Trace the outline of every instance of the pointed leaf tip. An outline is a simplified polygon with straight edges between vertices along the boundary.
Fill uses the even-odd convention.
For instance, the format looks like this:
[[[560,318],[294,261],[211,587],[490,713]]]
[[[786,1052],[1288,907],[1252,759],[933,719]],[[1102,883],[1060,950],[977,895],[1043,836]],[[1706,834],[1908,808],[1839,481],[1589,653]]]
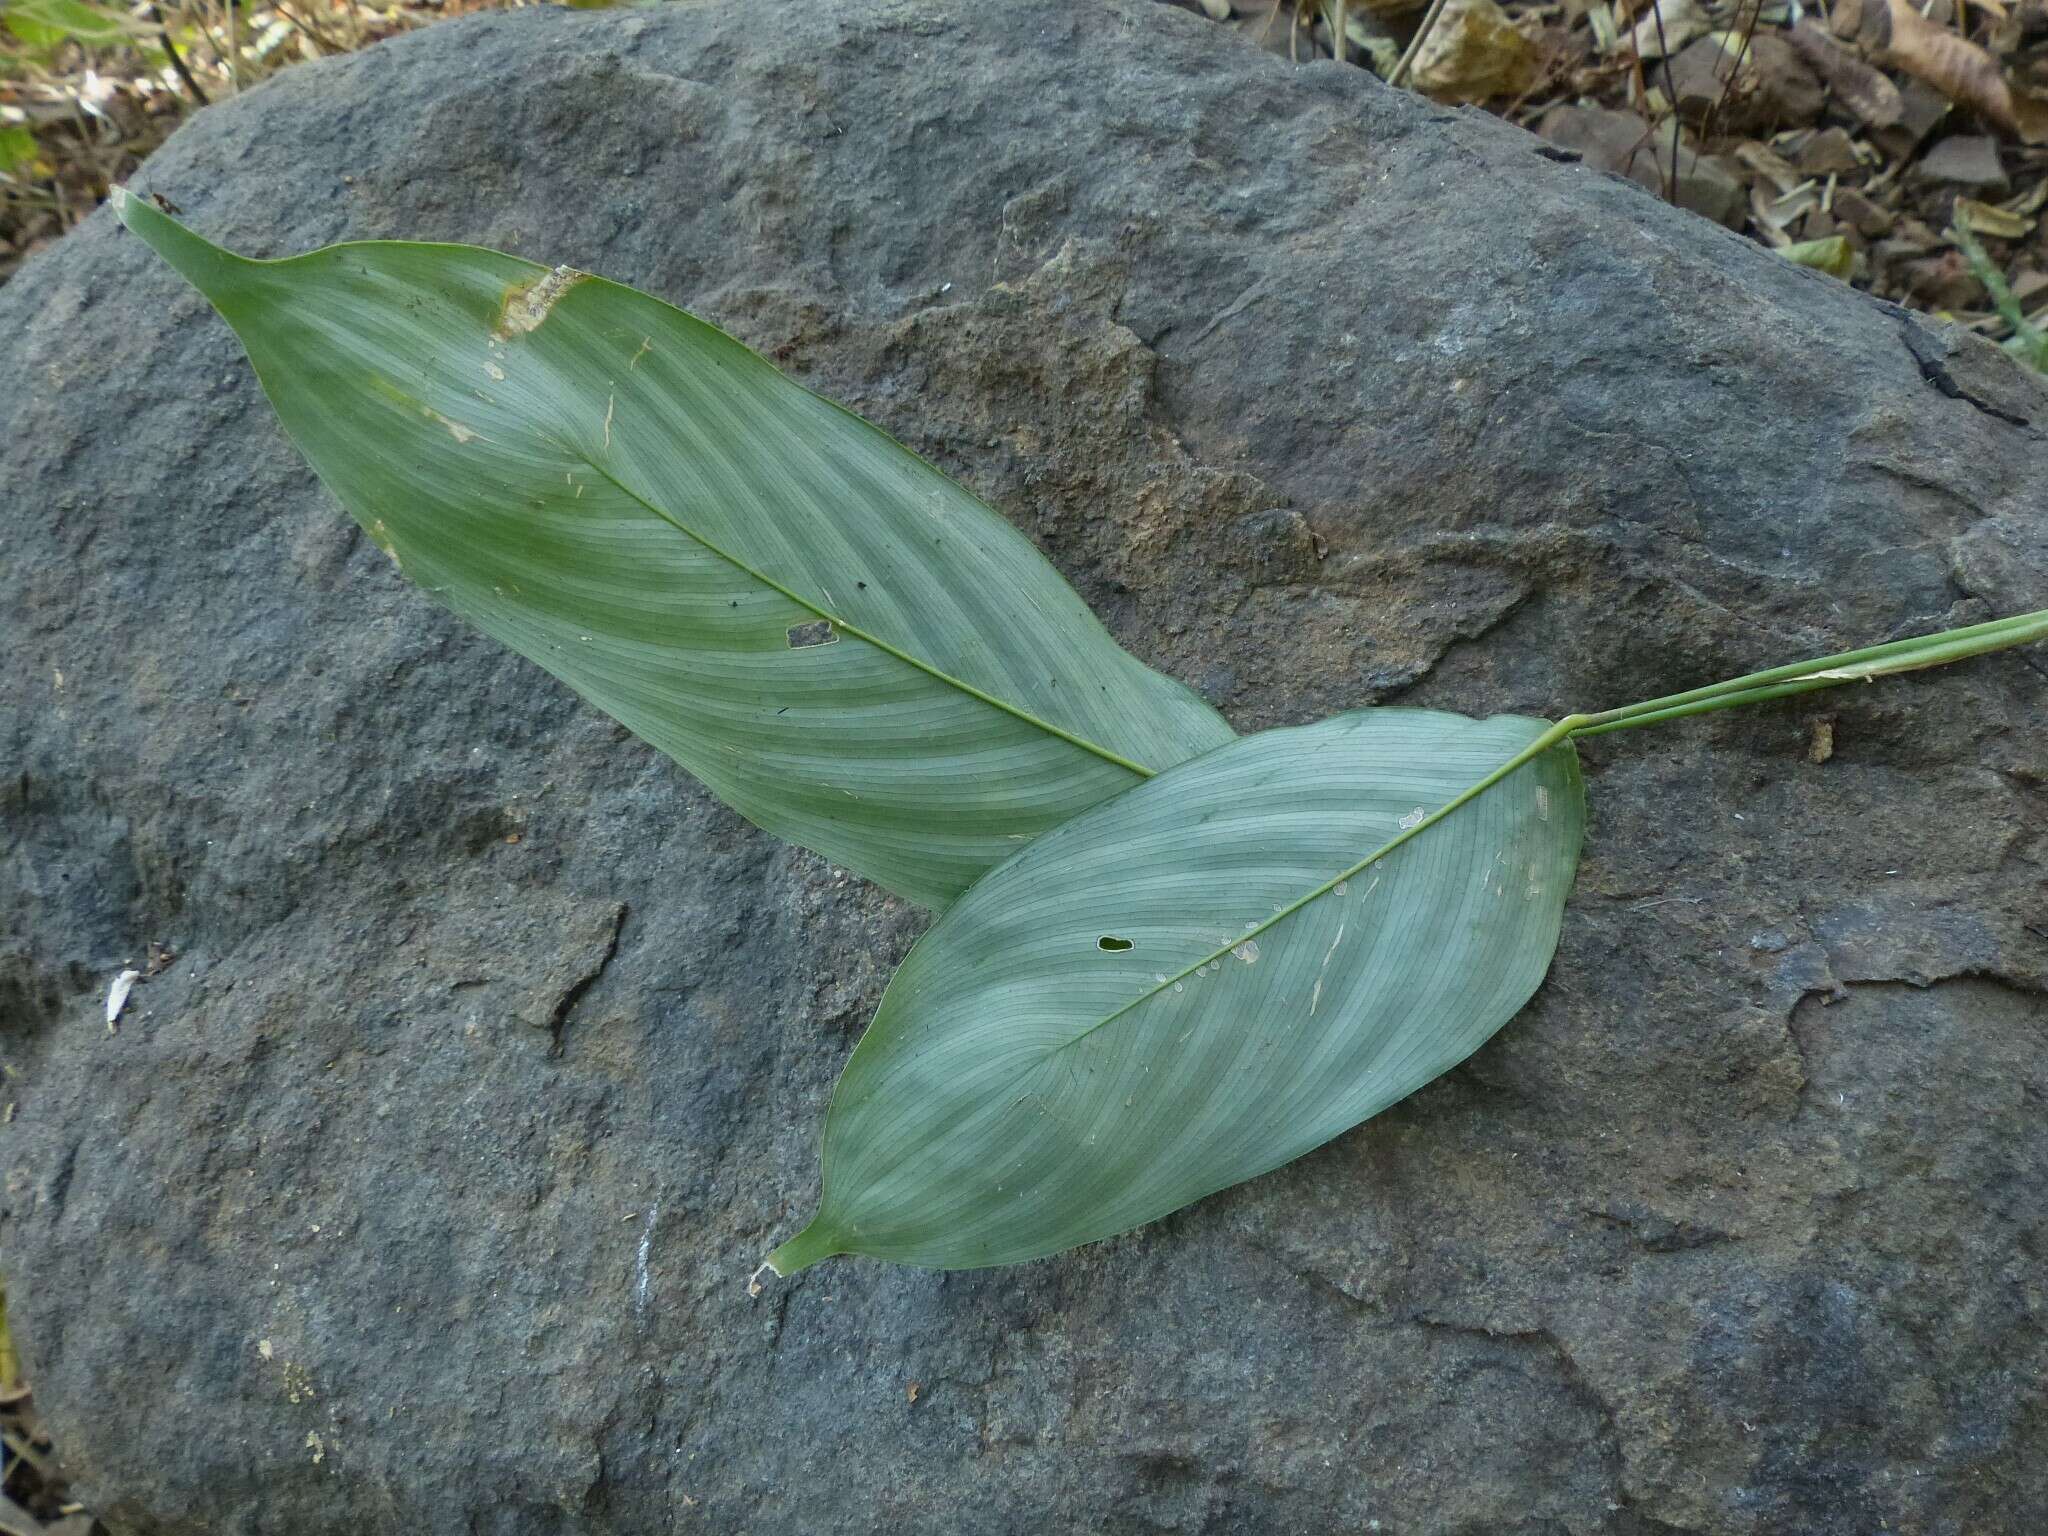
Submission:
[[[196,288],[234,325],[243,324],[238,301],[246,295],[238,280],[264,264],[239,256],[211,243],[156,206],[151,200],[120,186],[110,194],[109,203],[124,226],[146,243],[154,252]]]

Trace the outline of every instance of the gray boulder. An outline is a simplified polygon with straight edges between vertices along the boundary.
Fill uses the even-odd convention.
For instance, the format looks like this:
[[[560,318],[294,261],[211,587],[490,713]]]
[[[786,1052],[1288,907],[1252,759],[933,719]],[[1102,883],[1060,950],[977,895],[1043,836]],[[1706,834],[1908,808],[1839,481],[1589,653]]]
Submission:
[[[2023,654],[1587,745],[1592,834],[1555,970],[1535,1002],[1465,1067],[1316,1155],[1122,1239],[1014,1270],[944,1275],[839,1260],[749,1298],[747,1273],[808,1214],[829,1087],[923,915],[751,829],[540,673],[444,616],[359,537],[285,443],[228,331],[104,213],[0,289],[0,1040],[8,1068],[0,1242],[11,1324],[79,1492],[120,1532],[1177,1531],[2022,1533],[2048,1529],[2048,657]],[[260,255],[364,236],[472,241],[606,273],[693,307],[930,455],[1035,536],[1128,645],[1254,729],[1377,701],[1553,713],[1620,702],[1912,630],[2048,605],[2048,391],[1989,350],[1851,293],[1480,114],[1446,112],[1329,63],[1295,68],[1169,6],[719,2],[642,11],[481,15],[285,76],[196,118],[139,176],[207,235]],[[109,1033],[105,985],[170,949]]]

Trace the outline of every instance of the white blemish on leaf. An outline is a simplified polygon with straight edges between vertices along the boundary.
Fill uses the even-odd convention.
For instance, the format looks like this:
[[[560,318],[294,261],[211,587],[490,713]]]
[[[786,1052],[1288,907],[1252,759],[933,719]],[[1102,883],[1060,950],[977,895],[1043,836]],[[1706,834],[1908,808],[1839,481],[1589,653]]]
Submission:
[[[465,444],[478,439],[479,435],[474,429],[453,420],[430,407],[422,406],[422,414],[447,429],[459,444]]]
[[[642,343],[629,364],[629,370],[636,367],[641,357],[652,351],[651,339],[643,337]]]
[[[615,408],[615,395],[608,394],[607,406],[603,426],[603,448],[608,451]]]
[[[494,361],[485,361],[484,370],[493,381],[503,381],[506,377],[504,370]]]
[[[1420,824],[1427,816],[1427,812],[1423,806],[1417,806],[1407,814],[1400,818],[1398,825],[1403,830],[1408,830]]]
[[[1343,938],[1347,923],[1341,922],[1331,944],[1319,969],[1326,969]]]
[[[1345,897],[1348,893],[1348,882],[1339,880],[1334,888],[1334,894],[1340,897]]]
[[[543,323],[556,303],[587,275],[566,266],[558,266],[536,280],[512,287],[505,295],[498,322],[492,334],[500,340],[531,333]]]
[[[141,971],[130,968],[121,971],[111,985],[105,1004],[105,1019],[109,1033],[115,1032],[118,1020],[128,1000],[134,985],[143,976]]]
[[[368,531],[373,541],[400,571],[403,572],[403,565],[383,520],[379,518],[374,520],[369,526]]]
[[[1247,939],[1233,947],[1232,954],[1237,958],[1247,964],[1255,963],[1260,955],[1260,949],[1255,939]]]
[[[1536,808],[1539,819],[1546,822],[1550,819],[1550,794],[1547,786],[1538,786],[1535,792]]]

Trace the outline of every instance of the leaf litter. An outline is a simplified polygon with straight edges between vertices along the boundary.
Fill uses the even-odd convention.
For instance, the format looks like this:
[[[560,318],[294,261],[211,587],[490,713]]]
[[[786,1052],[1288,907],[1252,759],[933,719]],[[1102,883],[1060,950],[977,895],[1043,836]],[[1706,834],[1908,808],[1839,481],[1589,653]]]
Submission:
[[[1334,57],[1333,24],[1343,27],[1343,58],[1445,103],[1476,102],[1552,142],[1554,155],[1633,178],[1661,197],[1747,235],[1792,261],[1909,307],[1955,319],[2032,363],[2042,356],[2040,322],[2048,312],[2048,239],[2039,217],[2048,197],[2048,0],[1838,0],[1824,8],[1798,0],[1497,0],[1222,0],[1178,1],[1297,61]]]

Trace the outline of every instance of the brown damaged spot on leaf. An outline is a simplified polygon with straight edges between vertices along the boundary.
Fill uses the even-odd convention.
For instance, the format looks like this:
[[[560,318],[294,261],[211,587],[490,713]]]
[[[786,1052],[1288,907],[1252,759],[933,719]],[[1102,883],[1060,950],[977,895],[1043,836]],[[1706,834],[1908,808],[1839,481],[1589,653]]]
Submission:
[[[499,319],[492,332],[494,338],[503,341],[535,331],[543,323],[554,306],[569,290],[589,275],[566,266],[558,266],[533,281],[509,286],[502,299]]]

